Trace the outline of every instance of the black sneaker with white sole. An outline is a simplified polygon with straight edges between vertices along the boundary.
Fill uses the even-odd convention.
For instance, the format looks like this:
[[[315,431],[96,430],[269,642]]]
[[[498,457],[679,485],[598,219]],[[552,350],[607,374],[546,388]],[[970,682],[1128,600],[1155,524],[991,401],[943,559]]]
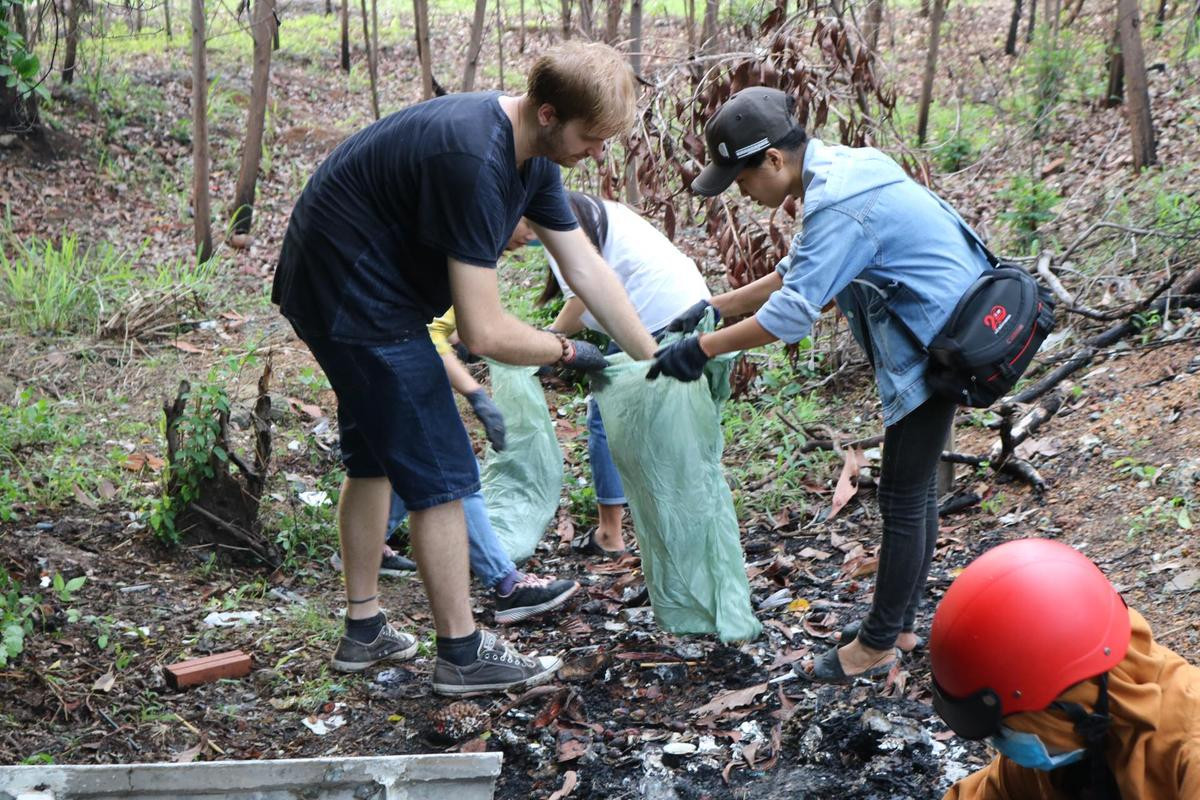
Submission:
[[[434,693],[445,695],[462,695],[523,689],[550,681],[562,665],[561,659],[551,656],[534,657],[522,655],[490,631],[480,630],[480,642],[476,660],[465,666],[458,666],[440,657],[437,658],[433,678]]]
[[[341,672],[359,672],[385,660],[398,661],[410,659],[416,654],[418,647],[417,639],[411,634],[397,630],[385,621],[384,626],[373,642],[363,643],[343,635],[336,650],[331,659],[331,664],[334,669]]]
[[[398,577],[417,570],[417,566],[415,562],[408,558],[394,553],[382,557],[379,574],[383,576]]]
[[[555,580],[526,574],[514,586],[512,591],[506,596],[495,593],[496,602],[495,619],[498,624],[510,624],[522,621],[559,607],[580,589],[578,582],[571,580]]]

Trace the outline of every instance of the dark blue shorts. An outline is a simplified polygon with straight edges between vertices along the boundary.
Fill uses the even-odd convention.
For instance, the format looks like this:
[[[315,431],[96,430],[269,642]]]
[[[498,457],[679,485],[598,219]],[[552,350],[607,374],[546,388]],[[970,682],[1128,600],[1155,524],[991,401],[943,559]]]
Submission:
[[[442,361],[425,332],[406,341],[377,345],[356,345],[311,336],[306,342],[337,395],[341,456],[349,478],[386,477],[410,510],[419,511],[462,498],[481,490],[478,467],[466,429],[462,423]]]

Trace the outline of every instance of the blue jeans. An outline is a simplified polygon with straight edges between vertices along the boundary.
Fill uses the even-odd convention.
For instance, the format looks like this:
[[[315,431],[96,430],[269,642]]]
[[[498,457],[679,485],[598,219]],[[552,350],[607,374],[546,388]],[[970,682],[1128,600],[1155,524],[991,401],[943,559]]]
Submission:
[[[599,409],[595,399],[589,396],[587,403],[588,451],[593,484],[597,503],[601,505],[625,505],[626,499],[622,483],[608,446],[606,433]]]
[[[482,491],[477,491],[461,499],[465,516],[469,547],[469,561],[472,572],[486,587],[493,588],[516,567],[503,548],[490,523]],[[407,515],[407,509],[402,498],[393,491],[387,531],[393,531]]]

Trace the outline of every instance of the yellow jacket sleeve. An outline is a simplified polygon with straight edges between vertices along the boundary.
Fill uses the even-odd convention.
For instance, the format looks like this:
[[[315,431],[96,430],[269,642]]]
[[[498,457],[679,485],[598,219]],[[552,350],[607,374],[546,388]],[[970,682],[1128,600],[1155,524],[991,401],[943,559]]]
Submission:
[[[456,321],[454,308],[452,306],[445,314],[434,319],[427,327],[431,338],[439,355],[451,352],[452,348],[448,338],[456,331]]]

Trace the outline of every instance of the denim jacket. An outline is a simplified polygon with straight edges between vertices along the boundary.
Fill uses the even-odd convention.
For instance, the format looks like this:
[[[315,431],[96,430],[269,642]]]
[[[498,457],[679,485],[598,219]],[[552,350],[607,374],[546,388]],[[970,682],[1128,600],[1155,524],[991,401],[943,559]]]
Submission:
[[[794,237],[788,255],[776,266],[784,281],[757,312],[756,319],[769,333],[790,344],[807,337],[823,306],[835,299],[874,368],[886,427],[893,424],[926,401],[932,393],[924,378],[928,357],[923,349],[939,332],[964,293],[989,265],[981,240],[949,205],[907,176],[897,163],[876,149],[827,145],[813,138],[806,148],[803,160],[805,190],[802,231]]]

